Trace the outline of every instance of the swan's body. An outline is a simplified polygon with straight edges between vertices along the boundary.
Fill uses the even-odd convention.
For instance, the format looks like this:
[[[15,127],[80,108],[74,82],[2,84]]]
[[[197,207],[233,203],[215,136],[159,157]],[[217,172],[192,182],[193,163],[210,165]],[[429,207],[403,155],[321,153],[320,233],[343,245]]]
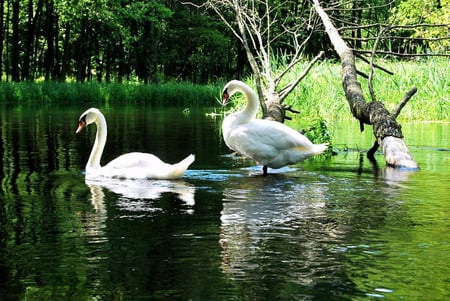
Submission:
[[[93,179],[102,177],[115,178],[142,179],[148,178],[155,179],[174,179],[181,178],[187,169],[195,161],[195,156],[191,154],[183,160],[175,164],[169,164],[162,161],[156,156],[152,154],[137,152],[128,153],[118,157],[102,167],[100,162],[104,147],[106,143],[107,133],[107,126],[105,118],[101,112],[95,108],[91,108],[86,111],[80,116],[79,123],[76,133],[79,133],[83,128],[92,123],[96,123],[97,131],[93,148],[86,166],[86,178]]]
[[[259,103],[256,93],[247,85],[241,81],[233,80],[224,86],[223,95],[223,105],[227,104],[230,98],[234,93],[239,92],[243,93],[247,100],[247,106],[241,111],[231,114],[225,118],[222,125],[222,129],[224,140],[227,146],[238,153],[244,156],[252,159],[263,166],[263,172],[267,175],[267,167],[278,168],[305,160],[311,156],[323,153],[327,149],[327,144],[313,144],[308,138],[291,128],[281,123],[274,121],[262,119],[256,119]]]

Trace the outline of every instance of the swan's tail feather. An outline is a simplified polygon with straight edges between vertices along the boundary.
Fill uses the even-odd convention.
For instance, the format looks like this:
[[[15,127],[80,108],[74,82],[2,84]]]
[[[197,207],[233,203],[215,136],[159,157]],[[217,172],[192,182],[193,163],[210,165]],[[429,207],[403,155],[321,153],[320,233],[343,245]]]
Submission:
[[[318,155],[323,153],[328,147],[328,143],[325,143],[321,144],[314,144],[312,148],[313,155]]]
[[[173,168],[170,176],[173,178],[179,178],[183,176],[185,172],[188,168],[195,160],[195,155],[191,154],[190,155],[181,161],[173,165]]]
[[[195,156],[194,154],[190,154],[190,155],[175,165],[185,166],[187,170],[187,168],[195,161]]]

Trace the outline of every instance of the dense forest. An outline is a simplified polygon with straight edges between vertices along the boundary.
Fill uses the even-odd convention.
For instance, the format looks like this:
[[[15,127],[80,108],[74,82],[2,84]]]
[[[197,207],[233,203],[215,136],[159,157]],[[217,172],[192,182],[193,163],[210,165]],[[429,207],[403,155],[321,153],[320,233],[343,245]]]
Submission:
[[[201,6],[204,1],[194,1],[187,3],[175,0],[82,0],[78,1],[62,0],[0,0],[0,69],[2,81],[64,80],[110,82],[133,80],[145,82],[158,82],[172,80],[181,80],[196,83],[207,83],[222,78],[243,75],[247,70],[245,53],[240,42],[217,14]],[[397,1],[375,0],[337,0],[329,13],[347,34],[349,41],[356,46],[368,42],[374,42],[375,38],[369,36],[373,24],[381,24],[388,21],[402,26],[391,34],[397,38],[386,39],[381,47],[388,53],[439,53],[448,54],[448,24],[442,24],[450,14],[449,0],[407,0]],[[272,0],[267,2],[278,10],[281,17],[287,9],[305,18],[311,15],[312,6],[309,0]],[[304,57],[312,56],[323,50],[328,51],[328,56],[332,56],[331,46],[322,29],[316,31],[305,49]],[[273,47],[289,53],[291,45],[281,39]],[[310,28],[304,27],[305,36]],[[365,10],[353,9],[366,6]],[[347,28],[345,24],[356,25]],[[440,24],[431,28],[430,24]],[[291,23],[296,20],[284,20]]]

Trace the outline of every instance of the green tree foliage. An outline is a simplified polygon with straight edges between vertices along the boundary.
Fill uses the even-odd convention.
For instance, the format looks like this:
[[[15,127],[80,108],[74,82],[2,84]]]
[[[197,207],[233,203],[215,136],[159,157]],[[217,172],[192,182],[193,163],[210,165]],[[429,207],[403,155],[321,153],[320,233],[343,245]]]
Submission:
[[[1,0],[0,5],[0,72],[2,81],[57,80],[116,82],[135,80],[146,82],[156,82],[178,80],[200,83],[215,82],[219,78],[241,77],[248,70],[244,52],[239,41],[216,13],[174,0],[23,0]],[[397,24],[439,23],[449,19],[449,0],[409,0],[387,2],[383,0],[353,0],[333,2],[337,5],[330,8],[336,20],[343,20],[342,26],[377,23],[389,19]],[[286,27],[296,23],[290,16],[310,16],[310,0],[286,1],[272,0],[268,2],[276,13],[275,17],[283,22],[273,22],[270,29],[271,37],[277,37],[276,42],[272,41],[275,54],[289,55],[295,43],[284,32]],[[415,29],[403,28],[400,34],[406,37],[434,37],[435,41],[409,40],[395,46],[415,51],[448,51],[448,40],[440,39],[448,35],[448,26],[434,27],[423,26]],[[329,48],[322,33],[317,33],[306,46],[304,54],[313,55]],[[351,28],[346,34],[355,38],[355,47],[359,42],[357,38],[365,37],[370,33],[360,28]],[[315,23],[312,19],[308,24],[297,24],[303,31],[296,32],[300,37],[308,35]],[[206,1],[194,0],[199,6]],[[357,10],[358,6],[368,8],[363,10]],[[240,5],[247,5],[245,0]]]
[[[1,10],[0,28],[3,37],[0,50],[3,63],[1,70],[2,80],[12,80],[16,81],[41,79],[50,80],[62,80],[73,79],[80,82],[95,80],[101,82],[132,80],[147,82],[156,82],[169,79],[178,79],[196,82],[209,82],[218,74],[227,74],[229,65],[222,63],[229,54],[231,33],[227,32],[217,20],[177,1],[165,0],[151,1],[139,0],[135,1],[129,0],[30,0],[24,1],[10,0],[1,2]]]
[[[398,34],[416,39],[416,41],[412,40],[404,40],[402,47],[407,50],[420,52],[424,51],[439,52],[450,52],[449,28],[450,24],[450,0],[402,0],[393,11],[391,18],[391,22],[396,25],[406,26],[397,30]],[[430,24],[442,24],[442,26],[435,26],[429,27]],[[422,26],[417,26],[419,24]]]

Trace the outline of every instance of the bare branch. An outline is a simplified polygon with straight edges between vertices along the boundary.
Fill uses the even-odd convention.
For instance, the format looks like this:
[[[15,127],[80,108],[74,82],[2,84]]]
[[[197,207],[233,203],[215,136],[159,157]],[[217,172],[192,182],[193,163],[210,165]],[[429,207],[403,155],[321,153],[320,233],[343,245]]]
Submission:
[[[281,105],[284,98],[297,86],[299,81],[305,76],[310,67],[302,75],[297,77],[281,89],[283,99],[277,92],[282,78],[292,70],[302,59],[302,52],[307,42],[314,33],[313,29],[317,21],[313,19],[303,19],[291,12],[287,17],[284,11],[287,5],[298,5],[292,2],[283,1],[275,3],[269,0],[207,0],[202,4],[195,7],[205,7],[214,11],[240,41],[245,50],[250,67],[255,76],[256,88],[263,111],[263,116],[270,115],[271,107],[277,111],[277,116],[283,116],[284,109]],[[288,50],[274,48],[274,44],[278,46],[282,43],[287,46]],[[276,56],[282,56],[284,66],[279,66]],[[305,26],[308,30],[305,35]],[[312,62],[317,62],[318,58]]]
[[[304,40],[301,44],[298,44],[298,40],[296,32],[291,34],[294,36],[294,43],[296,51],[291,61],[285,68],[274,80],[277,86],[281,80],[294,66],[300,62],[302,58],[300,57],[301,51],[309,40],[314,32],[314,30],[310,30],[309,35]],[[324,54],[322,52],[318,54],[321,56]],[[309,71],[310,67],[308,70]]]
[[[428,38],[418,37],[411,37],[393,36],[387,35],[386,34],[385,39],[396,40],[417,41],[435,41],[450,40],[450,36],[440,37],[432,37]],[[370,37],[360,38],[348,36],[343,36],[344,40],[362,41],[366,42],[369,41],[373,41],[377,39],[379,37]]]
[[[396,2],[394,1],[396,0],[392,0],[384,4],[379,5],[375,5],[371,6],[370,4],[367,6],[363,6],[355,8],[342,8],[338,6],[328,7],[330,8],[324,8],[324,11],[348,11],[363,11],[369,9],[376,9],[380,8],[389,7]],[[350,3],[352,3],[352,1],[347,2]]]
[[[281,102],[286,98],[288,94],[292,92],[292,91],[298,84],[308,73],[309,71],[316,62],[323,56],[324,52],[325,51],[321,51],[313,60],[312,59],[306,68],[305,68],[301,74],[297,77],[295,81],[293,81],[279,91],[280,98],[280,102]]]
[[[391,115],[396,119],[400,113],[403,108],[406,104],[412,97],[417,92],[417,88],[415,87],[414,86],[411,90],[406,93],[404,97],[398,105],[394,111]]]
[[[439,53],[414,53],[416,54],[394,52],[388,51],[383,51],[379,50],[375,52],[378,54],[389,55],[393,56],[402,57],[429,57],[433,56],[440,57],[450,57],[450,53],[446,54],[446,53],[441,54]],[[352,49],[352,51],[353,51],[360,54],[372,54],[372,51],[363,50],[357,49]]]
[[[394,31],[394,29],[413,29],[421,27],[446,27],[450,26],[450,24],[416,24],[412,25],[390,25]],[[386,25],[388,24],[376,23],[372,23],[374,24],[359,25],[355,26],[351,26],[338,28],[339,31],[351,30],[358,29],[379,28],[381,26]]]
[[[381,66],[378,66],[380,65],[374,63],[373,66],[374,67],[379,69],[389,74],[390,75],[394,75],[394,73],[393,72],[388,70]],[[367,59],[362,55],[358,53],[355,53],[355,56],[359,58],[368,64],[370,64],[370,61]],[[367,77],[368,79],[368,76]]]
[[[359,70],[356,70],[357,74],[361,76],[366,79],[369,79],[369,76],[365,73]]]

